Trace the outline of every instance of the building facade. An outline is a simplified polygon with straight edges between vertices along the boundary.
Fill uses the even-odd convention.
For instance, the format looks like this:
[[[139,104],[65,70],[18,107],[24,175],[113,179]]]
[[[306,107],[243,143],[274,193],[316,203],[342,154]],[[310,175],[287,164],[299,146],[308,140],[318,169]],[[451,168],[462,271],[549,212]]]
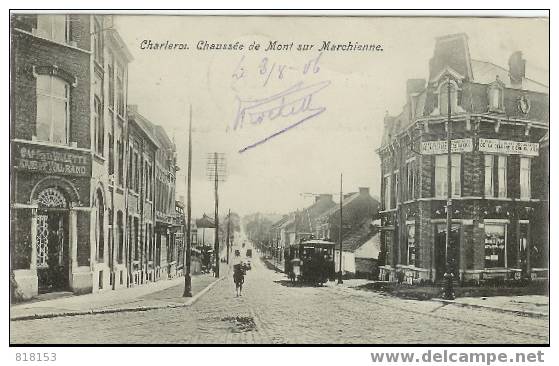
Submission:
[[[10,147],[11,151],[10,184],[10,246],[12,287],[17,299],[27,299],[44,292],[69,291],[79,294],[120,288],[154,279],[149,266],[150,251],[154,251],[150,233],[156,221],[156,211],[151,207],[158,188],[155,184],[156,151],[161,147],[160,141],[138,120],[128,121],[127,104],[128,65],[133,59],[118,33],[111,16],[41,14],[37,15],[13,15],[11,22],[11,94]],[[169,180],[167,192],[171,192],[173,217],[175,217],[174,180]],[[174,159],[166,168],[175,174],[176,163]],[[170,154],[168,143],[164,148],[166,157]]]
[[[415,79],[407,81],[407,102],[399,116],[385,116],[382,145],[377,151],[381,160],[381,230],[380,277],[386,280],[403,279],[411,283],[424,280],[439,281],[447,269],[462,281],[483,281],[495,278],[502,279],[538,278],[548,276],[548,180],[549,162],[545,144],[540,142],[549,133],[549,97],[547,85],[525,77],[526,63],[519,51],[510,56],[508,69],[487,62],[470,59],[467,35],[457,34],[438,38],[429,67],[429,80]],[[451,225],[449,246],[446,247],[447,173],[447,147],[446,142],[449,98],[450,102],[451,156]]]

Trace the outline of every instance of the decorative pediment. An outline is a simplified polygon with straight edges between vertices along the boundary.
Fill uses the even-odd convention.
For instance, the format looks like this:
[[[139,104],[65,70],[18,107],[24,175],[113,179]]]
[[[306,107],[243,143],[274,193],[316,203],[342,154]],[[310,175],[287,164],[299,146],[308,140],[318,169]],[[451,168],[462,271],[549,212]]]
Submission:
[[[451,76],[449,77],[460,84],[465,78],[465,76],[459,73],[447,65],[446,67],[442,69],[439,73],[430,80],[430,83],[437,85],[441,84],[441,82],[446,82],[447,76]]]

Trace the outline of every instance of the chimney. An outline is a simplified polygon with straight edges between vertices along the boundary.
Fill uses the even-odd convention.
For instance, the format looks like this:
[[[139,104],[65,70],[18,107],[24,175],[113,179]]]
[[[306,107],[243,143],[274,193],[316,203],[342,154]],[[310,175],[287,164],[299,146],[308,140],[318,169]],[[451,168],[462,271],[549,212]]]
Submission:
[[[514,88],[522,89],[522,82],[525,75],[525,71],[526,61],[522,57],[522,51],[516,51],[510,55],[508,63],[509,65],[509,74],[511,85]]]
[[[463,33],[453,34],[436,38],[436,42],[433,56],[429,63],[429,80],[431,81],[446,68],[449,67],[463,76],[468,80],[473,79],[471,64],[471,60],[469,50],[468,39],[467,35]]]
[[[370,193],[369,187],[359,187],[359,194],[362,195],[369,195]]]

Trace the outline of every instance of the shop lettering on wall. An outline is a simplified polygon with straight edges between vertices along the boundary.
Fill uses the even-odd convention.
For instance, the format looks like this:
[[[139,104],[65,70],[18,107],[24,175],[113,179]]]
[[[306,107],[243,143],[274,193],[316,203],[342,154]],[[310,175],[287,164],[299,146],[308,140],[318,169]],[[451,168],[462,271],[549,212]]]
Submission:
[[[16,145],[15,164],[16,169],[40,172],[51,174],[81,176],[89,176],[91,173],[91,159],[88,154],[71,151],[66,151],[58,149],[43,147],[29,146],[20,144]]]
[[[434,155],[443,154],[447,153],[447,140],[439,140],[437,141],[430,141],[422,142],[421,149],[421,153],[425,155]],[[471,152],[473,151],[473,142],[471,138],[466,138],[464,139],[456,139],[451,141],[451,149],[452,153]]]
[[[479,151],[491,153],[504,154],[513,155],[539,156],[539,144],[537,143],[524,142],[503,140],[495,139],[491,139],[479,138]]]

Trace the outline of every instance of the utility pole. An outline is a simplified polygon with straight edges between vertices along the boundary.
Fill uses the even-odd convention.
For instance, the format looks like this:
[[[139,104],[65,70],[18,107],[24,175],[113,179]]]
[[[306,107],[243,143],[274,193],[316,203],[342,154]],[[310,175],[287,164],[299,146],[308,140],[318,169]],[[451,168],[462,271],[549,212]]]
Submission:
[[[227,254],[226,259],[227,257],[226,263],[229,264],[229,260],[230,242],[230,226],[231,214],[231,210],[229,209],[228,213],[227,232],[227,244],[226,242],[227,248]]]
[[[191,270],[191,178],[192,156],[192,139],[191,135],[192,129],[192,108],[190,105],[189,122],[189,139],[188,154],[187,177],[187,207],[186,230],[186,246],[184,258],[185,258],[184,272],[185,282],[183,297],[192,297],[191,276],[190,274]]]
[[[215,264],[216,268],[215,271],[215,277],[219,279],[220,269],[220,256],[219,249],[220,251],[219,238],[219,194],[218,196],[219,181],[225,181],[226,173],[224,154],[215,152],[208,154],[207,160],[207,168],[206,173],[209,179],[214,182],[215,210],[214,215],[215,229],[214,242]]]
[[[343,223],[342,216],[343,190],[343,174],[340,174],[340,206],[339,227],[339,265],[338,280],[338,284],[342,284],[343,283],[342,276],[342,251],[343,253],[342,235]]]
[[[446,272],[444,276],[445,285],[443,293],[443,299],[452,300],[455,298],[452,286],[454,274],[454,270],[449,262],[449,253],[451,229],[451,224],[452,216],[451,218],[452,198],[452,184],[451,180],[452,176],[451,136],[451,80],[449,76],[447,78],[447,95],[448,99],[447,114],[447,134],[446,138],[447,142],[447,194],[446,217],[446,233],[445,252]]]

